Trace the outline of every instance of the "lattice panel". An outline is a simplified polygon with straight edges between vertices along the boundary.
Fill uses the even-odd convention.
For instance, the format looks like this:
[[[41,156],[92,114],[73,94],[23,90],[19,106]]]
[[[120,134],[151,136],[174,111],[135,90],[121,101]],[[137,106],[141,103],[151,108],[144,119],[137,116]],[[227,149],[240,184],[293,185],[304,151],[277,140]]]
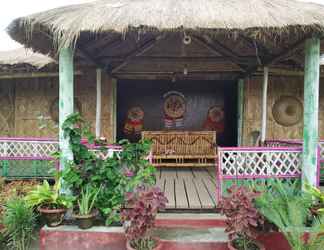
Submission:
[[[58,142],[54,141],[12,141],[6,140],[8,141],[1,140],[0,143],[0,157],[43,157],[47,158],[51,156],[51,154],[58,150]]]
[[[240,176],[244,177],[265,176],[297,176],[301,174],[302,162],[301,157],[302,151],[287,151],[283,150],[269,151],[248,151],[232,150],[226,151],[220,150],[220,174],[227,177],[232,176],[235,178]]]

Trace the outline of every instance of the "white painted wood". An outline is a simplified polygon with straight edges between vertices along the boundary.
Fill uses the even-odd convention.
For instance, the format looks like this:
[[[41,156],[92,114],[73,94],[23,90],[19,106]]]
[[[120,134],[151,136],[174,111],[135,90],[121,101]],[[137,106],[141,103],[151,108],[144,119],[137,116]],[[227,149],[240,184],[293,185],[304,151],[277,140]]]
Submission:
[[[102,99],[102,71],[101,69],[97,69],[96,72],[96,138],[99,138],[101,135],[101,118],[102,102],[101,97]]]
[[[264,74],[262,92],[262,116],[261,135],[261,142],[263,143],[266,139],[267,121],[267,99],[268,85],[268,81],[269,71],[268,67],[264,67]]]

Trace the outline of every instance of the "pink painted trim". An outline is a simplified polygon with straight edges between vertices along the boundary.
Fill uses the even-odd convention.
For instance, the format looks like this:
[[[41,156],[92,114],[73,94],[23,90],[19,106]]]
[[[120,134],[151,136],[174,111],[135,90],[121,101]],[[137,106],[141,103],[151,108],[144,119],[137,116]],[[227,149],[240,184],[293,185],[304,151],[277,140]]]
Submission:
[[[58,142],[58,139],[52,138],[44,138],[28,137],[0,137],[0,142],[3,141],[21,141],[26,142],[31,141],[29,142],[41,141]]]
[[[219,147],[218,150],[221,151],[236,151],[240,152],[244,151],[249,152],[262,152],[281,151],[298,152],[302,152],[302,147]]]
[[[300,178],[301,176],[301,174],[294,174],[290,175],[223,175],[223,179],[225,180],[236,179],[262,179],[279,178]]]
[[[11,156],[7,157],[1,157],[0,155],[0,160],[40,160],[51,161],[55,159],[51,157],[41,156],[20,156],[22,157],[17,156],[9,157]]]
[[[221,201],[222,195],[222,180],[221,163],[221,151],[218,151],[218,163],[216,167],[216,201],[217,203]]]
[[[316,186],[319,187],[320,185],[320,174],[321,162],[320,160],[321,156],[321,152],[320,152],[321,150],[319,144],[317,147],[317,169],[316,178],[317,178],[316,182]]]

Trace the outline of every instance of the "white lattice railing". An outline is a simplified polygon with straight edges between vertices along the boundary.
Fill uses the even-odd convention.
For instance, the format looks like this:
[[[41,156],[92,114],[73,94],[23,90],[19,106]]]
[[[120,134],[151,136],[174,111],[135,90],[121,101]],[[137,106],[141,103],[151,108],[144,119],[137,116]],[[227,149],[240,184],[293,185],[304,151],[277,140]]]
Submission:
[[[219,162],[217,170],[217,198],[220,199],[223,191],[223,180],[244,180],[278,178],[300,178],[302,166],[302,147],[282,147],[278,148],[272,147],[247,147],[245,148],[219,148],[218,151]]]

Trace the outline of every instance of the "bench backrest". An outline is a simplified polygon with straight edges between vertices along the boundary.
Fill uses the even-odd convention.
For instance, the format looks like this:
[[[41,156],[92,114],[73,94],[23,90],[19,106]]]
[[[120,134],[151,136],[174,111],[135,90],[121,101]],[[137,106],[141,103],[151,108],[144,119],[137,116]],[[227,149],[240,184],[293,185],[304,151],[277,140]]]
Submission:
[[[208,155],[215,155],[216,149],[216,131],[192,131],[188,132],[184,131],[143,131],[142,134],[142,138],[151,140],[153,143],[152,147],[152,151],[153,155],[181,155],[185,156]]]

